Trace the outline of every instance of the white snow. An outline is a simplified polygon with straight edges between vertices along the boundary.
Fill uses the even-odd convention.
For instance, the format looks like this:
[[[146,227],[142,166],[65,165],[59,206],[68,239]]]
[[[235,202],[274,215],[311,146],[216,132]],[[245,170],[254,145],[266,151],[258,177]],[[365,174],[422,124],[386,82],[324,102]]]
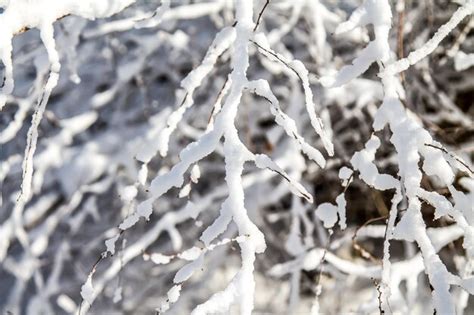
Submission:
[[[346,202],[344,194],[340,194],[336,199],[337,207],[329,203],[324,203],[318,206],[315,212],[316,216],[322,221],[323,221],[324,227],[328,229],[333,228],[339,218],[339,224],[342,230],[343,230],[347,227],[346,222]]]
[[[171,261],[172,257],[171,256],[167,256],[159,253],[154,253],[150,255],[150,258],[152,262],[159,265],[162,264],[167,264]]]
[[[114,255],[115,253],[115,245],[120,235],[121,234],[118,234],[113,237],[105,241],[105,243],[108,253],[109,251],[111,255]]]
[[[262,154],[256,154],[255,157],[255,163],[258,168],[265,169],[265,168],[276,172],[282,175],[287,181],[292,192],[298,196],[306,199],[309,203],[313,203],[313,197],[301,184],[294,180],[282,169],[273,161],[266,155]]]
[[[95,298],[95,294],[94,289],[92,283],[92,275],[90,274],[87,278],[86,282],[82,285],[81,290],[81,295],[85,302],[86,301],[91,306]]]
[[[439,45],[442,40],[451,33],[454,28],[466,17],[474,13],[474,9],[473,0],[467,0],[466,4],[458,8],[456,12],[453,14],[448,22],[440,27],[433,37],[420,48],[410,53],[407,58],[401,59],[390,65],[382,72],[381,76],[392,76],[406,70],[411,65],[415,64],[433,52]]]
[[[473,66],[474,66],[474,53],[471,53],[467,54],[461,51],[460,51],[454,56],[455,68],[458,71],[463,71],[468,69]]]
[[[381,190],[385,190],[395,188],[398,186],[398,181],[390,175],[384,174],[379,173],[376,166],[373,162],[375,158],[375,153],[380,145],[380,140],[374,134],[369,141],[365,144],[365,149],[354,154],[351,160],[351,164],[353,165],[354,169],[360,171],[360,176],[366,183],[375,188]]]

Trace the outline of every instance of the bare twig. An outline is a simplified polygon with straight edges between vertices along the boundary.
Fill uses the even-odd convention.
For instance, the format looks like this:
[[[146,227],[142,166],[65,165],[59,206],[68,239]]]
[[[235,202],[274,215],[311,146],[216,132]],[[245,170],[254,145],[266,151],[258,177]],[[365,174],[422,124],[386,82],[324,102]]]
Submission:
[[[459,163],[463,165],[471,174],[470,174],[471,176],[474,175],[474,171],[463,161],[458,157],[446,150],[445,148],[436,146],[437,145],[429,144],[425,144],[425,146],[428,146],[439,150],[448,155],[454,159]]]
[[[297,75],[297,76],[303,83],[303,80],[297,71],[288,64],[288,63],[275,53],[263,47],[259,44],[256,42],[252,40],[249,41],[251,42],[257,46],[260,49],[266,53],[277,59],[277,60],[283,64]]]
[[[220,90],[218,94],[212,110],[209,116],[208,121],[208,125],[212,123],[213,119],[213,117],[217,114],[218,110],[218,106],[216,105],[220,104],[221,101],[224,96],[225,88],[229,80],[229,77],[227,76],[225,81]]]
[[[378,293],[377,300],[378,298],[378,304],[379,314],[381,315],[385,314],[385,312],[382,307],[382,292],[380,288],[380,284],[376,279],[372,278],[373,283]]]
[[[358,243],[356,239],[357,238],[357,234],[359,230],[366,226],[370,224],[378,221],[385,220],[388,218],[388,214],[384,216],[370,219],[356,229],[352,237],[352,245],[354,249],[360,253],[363,258],[367,258],[369,259],[373,262],[379,264],[381,263],[380,259],[378,259],[375,257],[367,250]]]
[[[257,21],[253,30],[255,32],[259,25],[261,21],[262,16],[265,10],[269,4],[270,2],[270,0],[266,0],[266,2],[263,7],[259,13],[257,20]]]
[[[399,4],[398,2],[399,8],[397,5],[398,17],[398,31],[397,38],[398,54],[398,58],[403,60],[404,56],[404,34],[405,12],[405,0],[400,0]],[[405,83],[405,79],[404,72],[401,72],[400,75],[402,82]]]

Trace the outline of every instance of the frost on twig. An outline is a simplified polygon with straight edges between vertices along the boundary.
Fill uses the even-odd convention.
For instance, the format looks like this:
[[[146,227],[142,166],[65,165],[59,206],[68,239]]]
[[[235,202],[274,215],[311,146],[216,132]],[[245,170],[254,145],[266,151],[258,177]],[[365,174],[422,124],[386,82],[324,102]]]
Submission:
[[[152,3],[140,1],[115,18],[88,22],[71,11],[61,18],[42,33],[22,28],[14,38],[12,66],[0,64],[0,72],[15,74],[15,90],[2,96],[7,102],[0,119],[0,179],[2,186],[0,221],[0,277],[7,286],[1,286],[0,309],[16,314],[147,312],[191,313],[272,312],[320,314],[338,312],[423,314],[433,309],[461,314],[469,309],[473,282],[473,199],[471,120],[471,95],[472,15],[462,19],[469,2],[436,1],[396,3],[398,14],[391,18],[389,1],[360,1],[290,0],[266,1],[163,1]],[[58,1],[1,1],[0,20],[26,2],[45,19],[57,14]],[[54,60],[61,60],[60,77],[47,102],[43,98]],[[44,109],[34,153],[33,133],[29,132],[30,113],[38,124],[41,105]],[[95,1],[92,5],[115,11],[130,1]],[[387,69],[403,69],[407,61],[410,66],[401,84]],[[16,203],[22,179],[31,197]],[[22,156],[34,169],[22,178]],[[74,2],[79,8],[91,1],[60,1],[65,7]],[[397,62],[388,44],[399,44]],[[353,63],[341,68],[341,61],[358,56]],[[329,89],[320,85],[338,81],[341,85]],[[253,3],[254,13],[249,15],[248,3]],[[444,23],[455,29],[438,28]]]
[[[33,113],[31,126],[28,131],[26,148],[22,165],[22,179],[21,188],[12,215],[13,229],[24,247],[28,247],[28,239],[23,227],[23,209],[32,196],[33,164],[33,157],[36,150],[38,139],[38,129],[53,89],[58,85],[60,68],[61,68],[59,54],[56,49],[53,24],[57,20],[68,15],[75,15],[91,19],[110,16],[122,10],[135,1],[125,0],[116,2],[106,1],[99,3],[92,1],[84,1],[79,4],[70,0],[59,3],[49,0],[32,1],[21,0],[17,1],[10,1],[3,5],[3,11],[0,17],[2,28],[0,35],[0,59],[4,67],[4,83],[0,91],[0,111],[7,102],[7,97],[14,91],[12,51],[12,41],[14,36],[31,28],[39,28],[41,40],[45,47],[48,55],[51,71]]]
[[[426,273],[433,288],[433,304],[437,313],[455,314],[455,304],[449,287],[456,283],[437,254],[435,248],[426,231],[426,227],[421,214],[421,198],[427,200],[437,208],[437,218],[448,214],[464,232],[464,245],[469,260],[472,260],[472,227],[466,227],[466,218],[461,211],[450,210],[451,204],[436,192],[425,192],[421,187],[422,171],[429,176],[436,176],[444,186],[449,188],[455,201],[459,192],[452,188],[454,172],[442,152],[435,149],[436,143],[427,131],[408,115],[400,100],[403,90],[395,75],[434,51],[442,39],[448,35],[463,18],[473,13],[474,1],[468,1],[454,13],[449,22],[442,26],[434,36],[422,47],[409,54],[407,58],[394,62],[390,60],[391,53],[388,41],[388,34],[391,24],[391,9],[388,1],[367,0],[352,15],[349,20],[340,26],[336,32],[343,32],[371,23],[374,27],[375,38],[354,61],[352,65],[343,67],[334,78],[325,78],[324,83],[329,86],[338,86],[352,80],[366,70],[371,63],[377,61],[381,64],[380,75],[384,89],[383,103],[376,112],[373,127],[376,132],[388,125],[392,134],[390,140],[397,152],[398,174],[400,180],[386,174],[380,174],[373,162],[380,140],[374,136],[367,142],[365,149],[354,154],[351,160],[353,167],[360,172],[360,178],[369,185],[379,190],[392,189],[396,190],[391,207],[385,239],[381,289],[381,308],[385,312],[391,312],[390,305],[391,293],[394,289],[391,285],[391,270],[389,245],[390,239],[404,240],[417,243],[421,251]],[[398,214],[397,206],[403,199],[407,200],[407,208],[399,223],[395,225],[395,220]],[[422,169],[418,167],[422,162]]]
[[[210,128],[194,142],[181,151],[180,160],[168,173],[158,176],[151,182],[150,189],[151,197],[138,205],[136,211],[125,219],[119,226],[121,230],[127,230],[138,222],[140,216],[149,219],[153,211],[153,202],[173,187],[183,186],[185,171],[215,150],[220,140],[224,139],[223,149],[225,164],[226,181],[229,193],[227,199],[223,202],[220,215],[204,232],[201,238],[208,246],[213,240],[227,229],[228,224],[232,221],[236,224],[240,236],[247,236],[246,240],[240,243],[242,262],[242,268],[223,292],[218,293],[196,308],[194,312],[198,314],[211,311],[226,312],[232,304],[239,304],[243,314],[249,314],[253,308],[254,281],[253,274],[255,254],[263,252],[266,246],[263,234],[250,219],[244,205],[244,195],[241,178],[245,161],[254,161],[259,168],[268,168],[278,173],[288,181],[293,192],[311,202],[312,196],[298,183],[293,180],[267,156],[260,155],[254,156],[240,140],[235,124],[239,103],[245,89],[249,89],[269,100],[272,112],[276,117],[277,123],[283,127],[287,134],[295,140],[303,152],[323,166],[325,161],[321,153],[306,143],[302,137],[298,135],[295,122],[282,112],[266,81],[248,81],[246,74],[249,63],[249,45],[252,35],[252,2],[236,1],[237,21],[235,27],[226,28],[217,34],[201,65],[192,71],[181,83],[186,92],[185,99],[179,108],[168,119],[167,127],[160,136],[163,141],[160,145],[162,155],[166,154],[168,138],[181,119],[186,109],[193,104],[192,98],[193,92],[212,69],[217,59],[228,47],[232,46],[232,71],[228,80],[229,84],[227,96],[221,109],[216,113]],[[315,107],[306,69],[298,61],[292,61],[292,67],[302,81],[306,97],[306,104],[313,126],[321,137],[328,152],[332,154],[332,144],[324,133],[321,120],[316,117]],[[175,300],[176,294],[170,294],[169,300]],[[226,299],[217,303],[221,295],[225,295]],[[180,287],[171,290],[179,292]],[[185,280],[188,276],[177,278]]]
[[[363,49],[358,57],[353,60],[352,65],[345,66],[339,71],[335,77],[324,77],[320,80],[322,84],[329,87],[337,87],[342,85],[357,77],[367,70],[371,64],[377,61],[386,62],[390,59],[390,49],[388,43],[389,33],[392,16],[389,2],[376,0],[367,0],[360,7],[353,12],[348,21],[343,23],[338,26],[335,33],[339,34],[353,30],[353,29],[371,24],[374,26],[375,38]]]
[[[179,269],[173,280],[174,284],[167,294],[167,298],[157,310],[161,314],[167,311],[179,298],[181,289],[183,285],[197,270],[202,269],[206,253],[212,251],[216,248],[233,242],[241,243],[245,241],[246,236],[240,236],[233,239],[224,239],[216,243],[210,244],[204,248],[196,247],[191,248],[181,253],[174,255],[167,256],[165,255],[155,253],[146,256],[146,260],[150,259],[156,264],[168,264],[173,259],[177,258],[189,261],[191,261]]]
[[[83,1],[79,2],[72,0],[67,0],[57,3],[53,0],[39,0],[34,2],[23,0],[9,1],[0,17],[0,23],[3,27],[0,37],[0,58],[5,68],[5,82],[0,94],[0,110],[5,104],[7,96],[13,92],[14,85],[13,76],[12,49],[12,40],[15,35],[28,29],[34,28],[38,28],[41,34],[42,40],[48,52],[53,72],[59,72],[59,57],[54,47],[53,30],[53,25],[56,20],[68,15],[75,15],[89,19],[104,18],[119,12],[134,2],[134,0],[128,0],[112,1],[108,0],[99,2],[93,1]]]
[[[381,72],[380,76],[391,76],[406,70],[410,66],[415,64],[433,52],[439,45],[442,40],[451,33],[454,28],[466,17],[474,13],[474,1],[470,0],[467,0],[465,5],[462,6],[453,14],[448,22],[440,27],[433,37],[420,48],[412,52],[405,58],[390,64]]]
[[[326,150],[330,156],[334,156],[334,150],[333,145],[324,128],[321,118],[317,117],[316,110],[313,98],[313,94],[309,82],[309,74],[303,63],[297,60],[286,60],[286,58],[272,50],[269,45],[268,41],[262,33],[255,35],[255,41],[252,42],[264,53],[280,62],[296,74],[302,84],[305,96],[305,104],[308,115],[309,115],[311,124],[322,140]],[[268,90],[265,94],[269,94]]]

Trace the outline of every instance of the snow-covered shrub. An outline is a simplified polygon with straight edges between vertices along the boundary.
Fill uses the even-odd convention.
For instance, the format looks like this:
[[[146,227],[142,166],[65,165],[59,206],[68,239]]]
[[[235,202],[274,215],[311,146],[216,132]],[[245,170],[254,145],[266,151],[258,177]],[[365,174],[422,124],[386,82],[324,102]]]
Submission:
[[[12,0],[0,2],[0,54],[4,76],[0,99],[2,114],[0,134],[2,194],[0,220],[0,304],[4,312],[35,314],[106,312],[112,311],[205,314],[267,312],[303,312],[418,313],[459,314],[473,307],[474,277],[474,186],[472,167],[472,108],[473,96],[471,31],[474,0],[448,4],[398,2],[394,8],[388,0],[344,1],[229,1],[163,1],[158,5],[143,1]]]

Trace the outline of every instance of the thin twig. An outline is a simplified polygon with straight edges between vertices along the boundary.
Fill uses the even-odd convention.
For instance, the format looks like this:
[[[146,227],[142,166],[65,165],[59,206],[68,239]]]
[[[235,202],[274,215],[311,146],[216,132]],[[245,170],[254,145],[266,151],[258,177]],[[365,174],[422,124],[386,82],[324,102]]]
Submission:
[[[378,298],[378,304],[379,314],[381,315],[385,314],[385,312],[382,307],[382,292],[380,288],[380,284],[376,279],[372,278],[373,283],[378,293],[377,300]]]
[[[258,16],[257,21],[253,30],[253,32],[255,32],[261,21],[262,16],[265,10],[269,4],[270,2],[270,0],[266,0],[266,2],[263,7],[261,11],[260,11]]]
[[[316,282],[316,287],[318,287],[322,276],[323,270],[323,262],[324,264],[326,254],[329,248],[331,242],[331,238],[334,233],[330,233],[325,246],[323,254],[321,260],[320,265],[320,269],[317,275]]]
[[[446,148],[435,146],[437,145],[429,144],[425,144],[425,146],[428,146],[439,150],[453,158],[458,162],[464,166],[471,174],[471,176],[474,175],[474,171],[463,161],[459,158],[445,149]]]
[[[218,94],[212,110],[210,116],[209,114],[208,122],[208,126],[212,121],[212,120],[216,113],[216,104],[217,106],[220,102],[223,96],[225,87],[229,79],[229,76],[227,76],[225,81],[220,90]]]
[[[405,4],[404,0],[399,0],[403,3],[399,4],[403,7],[402,8],[398,13],[398,35],[397,33],[398,56],[399,60],[404,58],[404,34],[405,12]],[[405,84],[405,77],[404,72],[400,72],[400,76],[403,84]]]
[[[380,260],[375,257],[367,250],[358,243],[356,239],[357,238],[357,234],[359,230],[366,226],[370,224],[378,221],[387,219],[389,215],[384,216],[370,219],[356,229],[352,237],[352,244],[353,248],[359,252],[363,258],[368,258],[375,263],[380,264]]]
[[[93,265],[90,272],[89,272],[87,277],[91,277],[95,274],[97,267],[102,260],[105,259],[106,256],[102,253]],[[84,299],[81,294],[81,300],[78,311],[78,315],[81,315],[82,306],[84,302]]]
[[[303,80],[297,71],[288,64],[288,63],[275,53],[263,47],[259,44],[256,42],[252,40],[249,41],[256,45],[259,49],[263,50],[265,53],[269,54],[275,58],[283,64],[288,68],[294,72],[303,83]]]
[[[95,273],[98,266],[102,261],[109,257],[107,254],[108,251],[106,249],[106,251],[101,253],[99,257],[93,265],[92,264],[91,270],[88,274],[88,278],[90,275],[91,279],[92,277]],[[81,311],[83,303],[84,303],[84,299],[81,294],[81,299],[78,312],[78,315],[81,315]],[[121,230],[119,233],[119,238],[123,233],[124,235],[125,230]],[[116,242],[119,240],[117,239],[115,242]]]
[[[289,183],[291,184],[292,183],[289,177],[287,176],[283,173],[278,170],[273,169],[269,167],[267,167],[267,169],[272,171],[276,173],[282,177]],[[311,202],[312,197],[304,192],[298,189],[299,193],[300,192],[304,199],[308,201],[309,202]]]

